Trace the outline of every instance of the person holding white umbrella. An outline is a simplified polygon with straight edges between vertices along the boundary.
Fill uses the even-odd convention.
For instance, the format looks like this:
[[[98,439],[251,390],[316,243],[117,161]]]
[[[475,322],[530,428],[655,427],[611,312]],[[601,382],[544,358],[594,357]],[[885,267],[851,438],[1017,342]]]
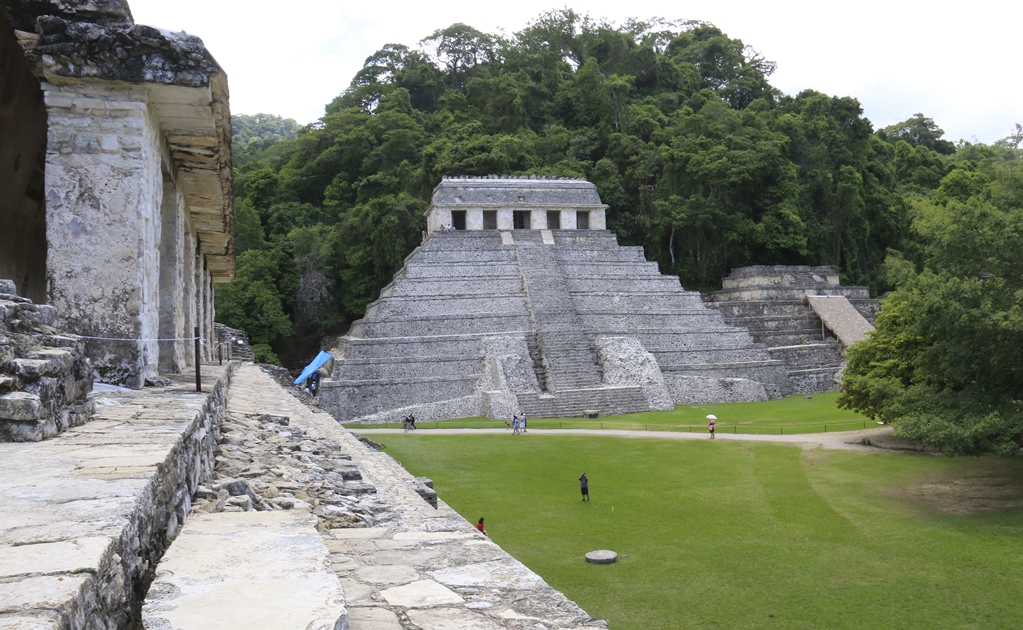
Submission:
[[[712,414],[705,417],[709,420],[709,427],[710,439],[715,439],[715,428],[717,417]]]

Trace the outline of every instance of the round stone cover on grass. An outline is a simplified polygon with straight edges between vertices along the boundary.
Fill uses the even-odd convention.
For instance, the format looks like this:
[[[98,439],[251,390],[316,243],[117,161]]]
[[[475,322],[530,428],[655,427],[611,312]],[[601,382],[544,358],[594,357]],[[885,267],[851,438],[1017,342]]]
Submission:
[[[592,551],[585,554],[585,558],[587,562],[597,564],[610,564],[616,562],[618,555],[616,552],[609,550],[598,550],[596,551]]]

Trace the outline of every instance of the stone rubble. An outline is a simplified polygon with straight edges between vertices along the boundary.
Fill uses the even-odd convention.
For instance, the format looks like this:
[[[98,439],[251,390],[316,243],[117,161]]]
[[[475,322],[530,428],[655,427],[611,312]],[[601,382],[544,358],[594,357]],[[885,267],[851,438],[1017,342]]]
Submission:
[[[251,364],[242,366],[233,379],[219,447],[216,479],[195,494],[194,506],[203,512],[251,510],[312,509],[334,570],[344,587],[349,625],[352,630],[466,629],[577,630],[608,627],[606,622],[593,618],[486,537],[437,497],[428,480],[415,478],[390,456],[366,445],[327,414],[312,409],[276,386],[270,376]]]
[[[380,503],[374,496],[375,488],[362,482],[362,474],[336,440],[312,437],[303,428],[291,426],[288,416],[265,414],[241,414],[229,411],[223,419],[216,457],[215,476],[208,484],[198,487],[193,498],[193,509],[209,513],[301,509],[310,509],[317,518],[320,531],[350,527],[365,527],[394,520],[394,516],[389,507]]]

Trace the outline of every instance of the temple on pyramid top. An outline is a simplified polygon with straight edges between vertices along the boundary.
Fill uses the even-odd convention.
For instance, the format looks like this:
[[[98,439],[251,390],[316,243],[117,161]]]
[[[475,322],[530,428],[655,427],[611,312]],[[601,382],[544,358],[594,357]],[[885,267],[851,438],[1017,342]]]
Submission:
[[[535,229],[564,230],[605,229],[605,211],[608,206],[601,202],[595,185],[585,180],[536,176],[494,176],[480,177],[456,177],[443,179],[434,190],[431,206],[426,212],[430,233],[445,229],[464,230],[492,230]]]

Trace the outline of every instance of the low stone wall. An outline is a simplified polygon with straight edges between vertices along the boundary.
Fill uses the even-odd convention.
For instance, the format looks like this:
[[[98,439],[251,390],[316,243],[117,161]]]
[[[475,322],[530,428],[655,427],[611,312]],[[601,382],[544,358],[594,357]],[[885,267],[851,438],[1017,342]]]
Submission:
[[[227,389],[235,364],[222,367],[204,365],[203,393],[195,393],[193,375],[176,375],[169,386],[139,390],[109,389],[95,394],[97,409],[93,421],[40,443],[0,443],[0,627],[70,630],[130,627],[138,622],[139,609],[154,568],[170,540],[175,537],[191,507],[192,492],[212,474],[220,420],[226,406]]]

